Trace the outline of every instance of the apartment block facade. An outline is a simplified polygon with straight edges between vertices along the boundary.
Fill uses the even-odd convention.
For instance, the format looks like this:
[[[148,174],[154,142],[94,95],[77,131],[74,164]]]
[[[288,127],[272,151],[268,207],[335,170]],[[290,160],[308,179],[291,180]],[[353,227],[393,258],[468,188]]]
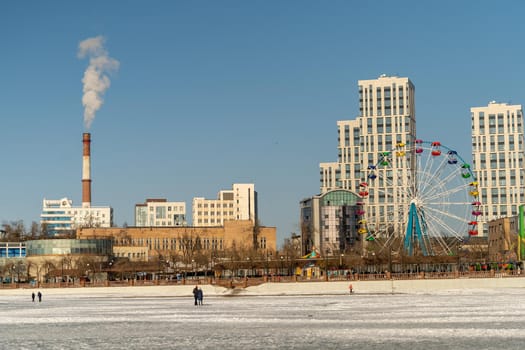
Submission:
[[[220,190],[216,199],[207,199],[200,197],[193,198],[192,205],[192,224],[194,227],[215,226],[223,226],[225,221],[232,220],[250,220],[255,224],[257,221],[257,195],[254,184],[233,184],[232,190]]]
[[[479,233],[488,236],[488,222],[497,219],[516,216],[519,211],[519,206],[525,202],[524,189],[524,166],[523,162],[524,154],[523,112],[521,105],[513,105],[492,101],[487,106],[471,108],[472,136],[472,147],[473,169],[478,182],[482,214],[479,218],[478,227]]]
[[[390,151],[399,143],[413,143],[416,139],[415,90],[413,83],[407,77],[400,77],[381,75],[378,79],[358,81],[359,91],[359,116],[354,120],[337,121],[338,133],[338,158],[336,162],[320,163],[320,189],[322,194],[335,189],[345,189],[358,193],[361,185],[366,180],[367,168],[378,163],[382,153]],[[385,226],[395,226],[395,230],[399,233],[405,224],[404,219],[406,208],[398,207],[393,199],[397,200],[406,193],[401,188],[404,179],[414,176],[415,167],[408,164],[397,168],[394,175],[384,174],[384,178],[395,176],[389,183],[378,181],[370,185],[367,201],[367,214],[369,227],[374,230],[383,230]],[[389,171],[386,169],[377,171]]]
[[[137,204],[135,206],[135,227],[150,227],[173,226],[187,226],[186,217],[186,202],[169,202],[165,199],[146,199],[145,203]]]

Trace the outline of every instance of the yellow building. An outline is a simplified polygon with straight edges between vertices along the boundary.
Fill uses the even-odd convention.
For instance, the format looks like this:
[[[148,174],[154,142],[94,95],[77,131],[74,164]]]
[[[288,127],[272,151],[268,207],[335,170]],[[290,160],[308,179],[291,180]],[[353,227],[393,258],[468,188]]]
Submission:
[[[518,216],[514,216],[510,217],[506,217],[488,221],[489,259],[492,261],[500,262],[515,261],[517,258],[517,249],[519,225],[519,220]]]
[[[140,227],[82,228],[77,230],[77,239],[100,238],[113,238],[115,257],[137,257],[137,247],[147,247],[147,253],[141,250],[142,261],[154,256],[183,256],[187,257],[197,252],[215,252],[219,254],[233,248],[250,250],[254,248],[267,251],[276,251],[276,227],[254,227],[252,220],[236,220],[234,221],[225,221],[224,226],[216,227]]]

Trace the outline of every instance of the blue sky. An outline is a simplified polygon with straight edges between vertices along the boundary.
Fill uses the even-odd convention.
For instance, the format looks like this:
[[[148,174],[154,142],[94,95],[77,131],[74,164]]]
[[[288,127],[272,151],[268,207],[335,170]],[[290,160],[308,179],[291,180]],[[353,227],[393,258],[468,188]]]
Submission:
[[[439,141],[470,161],[470,106],[485,106],[490,100],[520,104],[525,102],[523,4],[517,1],[190,1],[5,1],[0,4],[0,120],[1,124],[0,222],[22,220],[28,226],[39,219],[43,199],[71,198],[77,206],[81,201],[81,167],[83,122],[82,79],[89,60],[76,57],[80,41],[102,35],[109,55],[120,62],[119,70],[110,75],[111,84],[91,126],[92,152],[93,205],[113,206],[116,225],[132,224],[134,205],[148,198],[166,198],[171,201],[185,201],[190,219],[192,197],[215,198],[219,190],[230,188],[233,183],[254,182],[259,195],[259,215],[263,225],[277,227],[279,242],[299,230],[299,200],[319,193],[319,163],[337,160],[337,120],[354,119],[358,113],[357,80],[377,78],[381,73],[409,77],[416,86],[416,113],[418,138]]]

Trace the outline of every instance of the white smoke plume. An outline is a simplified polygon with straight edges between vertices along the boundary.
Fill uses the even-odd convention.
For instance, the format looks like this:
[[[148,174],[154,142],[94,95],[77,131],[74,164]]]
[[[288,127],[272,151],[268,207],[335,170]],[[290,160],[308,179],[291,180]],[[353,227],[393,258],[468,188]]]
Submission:
[[[102,35],[97,37],[89,38],[80,42],[78,52],[78,57],[81,58],[89,57],[89,65],[86,70],[82,79],[83,87],[83,92],[82,103],[84,107],[84,125],[86,129],[89,129],[95,117],[96,113],[103,103],[103,95],[110,86],[110,81],[108,74],[118,70],[119,66],[119,61],[109,57],[107,51],[104,47],[105,39]]]

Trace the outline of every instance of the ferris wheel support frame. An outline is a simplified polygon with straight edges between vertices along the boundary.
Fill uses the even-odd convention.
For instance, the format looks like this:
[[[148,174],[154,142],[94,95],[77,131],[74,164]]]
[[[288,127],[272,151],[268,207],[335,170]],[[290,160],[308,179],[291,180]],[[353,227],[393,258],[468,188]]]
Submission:
[[[427,257],[428,253],[424,239],[423,230],[417,213],[417,209],[415,203],[411,203],[408,216],[408,220],[407,227],[404,240],[404,248],[409,256],[413,255],[414,246],[414,242],[417,241],[421,250],[423,255]]]

